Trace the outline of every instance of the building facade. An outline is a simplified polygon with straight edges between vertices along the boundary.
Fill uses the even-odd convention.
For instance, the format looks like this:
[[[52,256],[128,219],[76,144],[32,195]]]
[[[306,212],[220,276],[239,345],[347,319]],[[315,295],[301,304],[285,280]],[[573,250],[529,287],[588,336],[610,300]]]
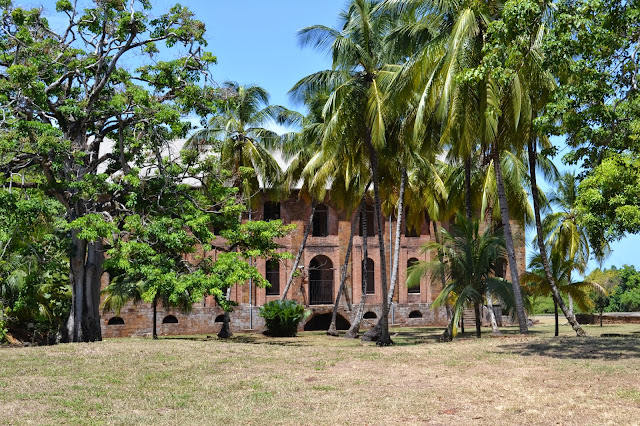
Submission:
[[[328,196],[325,201],[317,205],[311,229],[299,265],[299,271],[286,296],[307,306],[312,313],[300,327],[306,330],[327,330],[340,282],[340,278],[350,236],[353,214],[335,208]],[[394,293],[389,320],[391,325],[425,326],[446,324],[445,308],[433,308],[432,303],[442,288],[442,284],[423,277],[418,288],[406,288],[407,269],[416,262],[432,260],[433,254],[421,252],[421,246],[435,238],[433,224],[426,213],[418,230],[403,226],[400,244],[398,279]],[[363,328],[376,323],[381,313],[382,300],[380,255],[373,203],[370,199],[366,209],[367,223],[368,259],[364,259],[362,227],[360,223],[354,237],[351,258],[347,266],[346,297],[342,297],[338,313],[338,329],[348,328],[363,294],[362,285],[364,262],[367,262],[367,288],[365,294],[365,312]],[[253,283],[232,287],[231,299],[239,304],[230,315],[232,331],[258,330],[264,327],[264,321],[258,316],[258,309],[267,302],[281,297],[293,265],[293,260],[276,262],[257,259],[256,266],[271,284],[271,288],[259,288]],[[194,305],[191,312],[183,313],[178,310],[158,307],[157,328],[159,335],[193,334],[216,334],[222,325],[223,312],[210,297]],[[281,202],[263,199],[258,209],[251,214],[255,220],[269,220],[280,219],[286,224],[297,224],[296,230],[278,241],[283,250],[295,255],[299,250],[311,211],[311,205],[295,195]],[[126,306],[118,316],[107,313],[102,318],[102,337],[151,336],[153,314],[151,305],[140,304]],[[383,227],[388,281],[391,274],[390,229],[395,235],[396,223],[395,218],[384,218]],[[524,231],[513,222],[518,261],[521,268],[525,266]],[[108,284],[108,277],[103,277],[103,285]],[[448,229],[448,224],[437,224]]]

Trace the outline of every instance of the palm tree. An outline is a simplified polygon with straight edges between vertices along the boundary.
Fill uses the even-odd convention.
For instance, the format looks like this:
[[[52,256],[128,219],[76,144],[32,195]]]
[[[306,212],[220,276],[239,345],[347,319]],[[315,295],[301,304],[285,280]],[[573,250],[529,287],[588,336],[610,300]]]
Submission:
[[[440,242],[429,242],[422,247],[423,252],[432,251],[442,253],[443,260],[420,262],[412,268],[407,280],[408,288],[419,284],[420,278],[427,273],[435,279],[444,272],[447,284],[442,290],[434,302],[434,306],[440,306],[454,298],[453,313],[449,326],[453,338],[457,333],[457,325],[466,303],[473,304],[476,316],[476,335],[481,338],[481,307],[486,291],[495,296],[507,306],[514,306],[514,295],[509,282],[495,276],[496,269],[501,259],[505,258],[505,247],[503,235],[491,232],[479,233],[479,220],[467,220],[466,216],[458,215],[456,223],[448,233],[444,228],[440,230]]]
[[[387,275],[380,193],[380,164],[379,152],[385,145],[385,95],[383,88],[386,82],[394,76],[394,70],[386,65],[393,62],[389,60],[384,38],[391,23],[389,16],[378,12],[376,0],[353,0],[341,14],[342,28],[336,29],[318,25],[305,28],[299,32],[302,44],[330,50],[333,60],[333,69],[316,73],[301,80],[293,89],[293,93],[311,93],[331,86],[331,95],[324,108],[326,126],[323,138],[323,150],[331,150],[337,144],[363,145],[368,153],[374,192],[375,211],[377,222],[380,254],[381,282],[383,300],[382,327],[378,345],[392,344],[388,330]]]
[[[281,170],[270,150],[280,144],[281,138],[277,133],[264,127],[268,122],[289,123],[296,123],[300,120],[298,114],[278,105],[268,105],[269,95],[264,89],[256,85],[242,86],[235,82],[225,82],[222,89],[225,96],[221,113],[212,117],[205,128],[195,133],[187,142],[187,147],[205,150],[213,147],[221,154],[221,166],[231,171],[233,186],[239,189],[239,195],[248,199],[258,190],[261,183],[264,188],[276,184],[281,176]]]
[[[441,138],[448,145],[450,157],[462,162],[465,172],[465,210],[468,218],[473,215],[470,197],[471,173],[469,160],[478,147],[490,148],[493,156],[498,195],[518,319],[521,333],[527,333],[527,320],[520,290],[517,264],[506,194],[500,161],[500,154],[518,126],[521,104],[517,102],[519,86],[511,86],[504,90],[488,75],[475,80],[462,80],[456,78],[463,69],[479,67],[483,58],[487,31],[492,21],[501,14],[502,2],[471,2],[412,0],[387,0],[384,5],[398,14],[404,13],[414,17],[416,22],[401,34],[417,36],[421,42],[417,51],[409,61],[410,68],[408,81],[416,82],[416,91],[421,94],[421,105],[435,105],[443,126]],[[419,108],[417,123],[426,123],[430,121],[430,107]],[[428,58],[430,66],[422,67],[423,58]],[[408,44],[415,46],[414,41]]]
[[[555,283],[560,293],[573,298],[582,311],[587,311],[593,307],[593,303],[589,296],[591,291],[595,291],[600,294],[606,294],[605,290],[595,282],[585,281],[576,282],[571,280],[571,275],[573,271],[584,272],[584,265],[577,263],[572,259],[564,258],[562,252],[552,251],[549,260],[550,269]],[[552,286],[550,281],[547,276],[540,254],[536,254],[531,260],[529,264],[530,272],[525,272],[522,276],[522,281],[531,295],[536,296],[547,296],[552,294]],[[554,298],[555,324],[555,336],[559,335],[558,304]]]

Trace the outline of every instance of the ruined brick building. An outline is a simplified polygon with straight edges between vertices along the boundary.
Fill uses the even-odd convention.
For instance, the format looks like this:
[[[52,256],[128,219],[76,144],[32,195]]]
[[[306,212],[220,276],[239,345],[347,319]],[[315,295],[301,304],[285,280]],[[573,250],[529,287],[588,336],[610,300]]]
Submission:
[[[299,265],[300,274],[295,278],[287,296],[305,305],[313,312],[301,326],[307,330],[327,329],[340,282],[340,273],[349,240],[352,217],[334,207],[329,198],[317,205],[312,227]],[[446,324],[446,314],[443,308],[435,309],[430,306],[441,289],[441,284],[423,277],[419,288],[408,289],[406,285],[407,268],[417,261],[431,260],[431,253],[421,253],[420,247],[434,237],[432,223],[425,213],[420,229],[404,228],[400,243],[399,274],[389,318],[391,325],[418,325]],[[256,265],[271,284],[271,288],[259,288],[252,283],[232,288],[231,298],[239,304],[231,314],[231,327],[233,331],[260,329],[265,323],[258,315],[258,310],[264,303],[280,298],[294,261],[276,262],[257,260]],[[157,326],[159,335],[192,334],[214,334],[220,330],[223,312],[210,297],[194,305],[192,311],[186,315],[178,310],[158,307]],[[289,235],[279,241],[283,250],[297,254],[312,207],[294,195],[280,203],[265,198],[253,216],[256,220],[280,219],[286,224],[296,224],[297,228]],[[368,253],[366,305],[364,327],[375,323],[381,312],[382,298],[378,242],[373,204],[369,203],[366,211],[368,227]],[[117,317],[113,314],[104,314],[102,320],[102,337],[141,336],[151,335],[152,330],[152,308],[147,304],[126,306]],[[338,329],[347,329],[362,295],[363,247],[362,229],[354,237],[352,255],[348,268],[346,287],[347,298],[354,310],[349,311],[344,296],[341,300],[338,319]],[[383,224],[387,262],[391,257],[389,253],[390,228],[395,232],[396,220],[387,218]],[[523,234],[516,225],[514,229],[518,237],[518,264],[525,266],[525,252]],[[387,263],[388,277],[391,268]],[[105,276],[103,286],[109,281]]]

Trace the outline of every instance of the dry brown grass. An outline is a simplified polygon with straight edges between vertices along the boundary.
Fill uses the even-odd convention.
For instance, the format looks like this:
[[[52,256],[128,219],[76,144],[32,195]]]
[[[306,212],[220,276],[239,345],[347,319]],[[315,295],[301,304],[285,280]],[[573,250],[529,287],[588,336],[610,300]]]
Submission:
[[[384,348],[324,336],[320,333],[304,333],[292,339],[273,339],[258,335],[236,335],[229,343],[203,337],[160,339],[115,339],[93,344],[62,345],[53,347],[0,349],[0,423],[217,424],[384,424],[397,423],[420,424],[632,424],[640,422],[640,342],[639,325],[589,327],[590,339],[576,339],[565,326],[559,339],[551,337],[552,329],[548,318],[527,338],[512,334],[502,338],[463,338],[447,345],[434,342],[440,329],[394,329],[396,346]],[[621,334],[627,337],[595,337],[601,333]]]

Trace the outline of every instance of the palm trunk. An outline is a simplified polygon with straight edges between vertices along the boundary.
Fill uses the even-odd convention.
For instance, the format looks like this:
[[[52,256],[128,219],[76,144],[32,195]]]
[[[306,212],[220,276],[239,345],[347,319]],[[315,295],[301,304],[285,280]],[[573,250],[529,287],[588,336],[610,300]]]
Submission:
[[[157,296],[153,298],[153,316],[152,314],[153,320],[152,318],[153,323],[152,330],[152,335],[153,339],[158,339],[157,330],[157,301],[158,303]]]
[[[559,322],[558,309],[558,305],[555,299],[554,300],[554,304],[555,322],[555,337],[558,337],[559,335]]]
[[[403,203],[406,186],[407,174],[406,167],[403,167],[401,172],[402,174],[399,192],[399,198],[397,212],[396,232],[394,245],[395,244],[393,256],[393,264],[391,274],[391,279],[387,303],[391,305],[397,281],[398,281],[399,257],[402,225],[404,213],[404,203]]]
[[[495,336],[502,334],[498,326],[496,319],[492,301],[492,297],[489,291],[487,290],[485,295],[489,312],[491,326],[492,328],[492,334]],[[486,232],[494,233],[492,215],[493,217],[493,206],[489,205],[485,212],[485,223],[487,228]]]
[[[471,155],[465,160],[464,167],[465,177],[464,181],[465,187],[465,206],[466,216],[469,221],[471,221],[473,215],[471,201]]]
[[[290,287],[293,281],[295,273],[297,269],[302,256],[303,252],[305,248],[307,239],[313,224],[313,218],[315,211],[316,207],[316,203],[315,198],[312,202],[311,213],[309,217],[306,229],[305,229],[302,242],[295,259],[292,269],[288,278],[287,283],[285,287],[281,296],[280,301],[284,301],[286,298]]]
[[[474,305],[476,329],[476,336],[477,338],[481,338],[481,313],[480,306],[481,306],[480,302],[476,302]]]
[[[348,267],[352,249],[354,235],[358,220],[362,213],[361,207],[360,207],[352,220],[349,242],[346,251],[344,263],[342,267],[340,284],[333,311],[330,325],[327,334],[336,337],[340,336],[336,328],[337,317],[337,313],[341,294],[345,291],[345,285]],[[368,184],[367,187],[362,198],[361,205],[363,205],[368,187]]]
[[[72,289],[72,304],[69,317],[66,324],[66,329],[63,333],[62,342],[88,342],[102,340],[101,331],[99,306],[100,292],[100,281],[103,271],[104,254],[102,240],[90,243],[77,237],[79,230],[72,230],[72,252],[70,256],[70,282]]]
[[[362,280],[361,297],[359,305],[350,327],[344,337],[347,338],[356,338],[359,332],[360,326],[364,313],[367,285],[367,265],[368,255],[367,220],[365,212],[365,205],[366,207],[365,197],[363,197],[360,206],[360,210],[362,217],[362,222],[363,238],[362,242],[363,246],[363,256],[364,260],[362,263],[363,266],[362,271]]]
[[[511,227],[506,195],[500,161],[500,154],[495,140],[492,145],[492,151],[499,203],[508,258],[517,315],[518,316],[519,330],[521,334],[528,334],[528,319],[525,312],[520,283],[516,256]]]
[[[554,300],[560,308],[576,333],[580,337],[585,337],[586,333],[582,328],[576,319],[574,314],[569,310],[562,299],[555,281],[550,269],[546,249],[543,238],[543,234],[541,222],[537,183],[536,178],[536,152],[534,142],[530,139],[528,143],[528,149],[531,183],[537,234],[537,241],[541,258],[546,275],[551,287]]]
[[[447,314],[447,326],[440,339],[443,341],[450,341],[453,339],[452,320],[452,309],[448,301],[445,305],[445,309]],[[440,241],[439,230],[438,225],[436,220],[433,220],[434,234],[435,239],[438,247],[440,247]],[[441,268],[441,282],[443,290],[446,286],[446,278],[444,268]],[[437,251],[438,258],[441,264],[444,264],[444,256],[442,251],[440,248]]]
[[[388,321],[389,308],[388,301],[386,258],[384,243],[383,224],[382,220],[381,203],[379,192],[378,155],[372,144],[371,135],[367,133],[366,142],[368,147],[371,165],[372,177],[374,188],[374,196],[376,220],[380,257],[381,280],[382,300],[382,313],[380,327],[376,326],[363,335],[362,341],[377,341],[378,346],[385,346],[393,344],[389,334]]]
[[[498,326],[494,310],[492,301],[492,297],[489,291],[487,291],[486,294],[487,306],[489,313],[491,326],[492,328],[492,334],[497,336],[502,334]]]

